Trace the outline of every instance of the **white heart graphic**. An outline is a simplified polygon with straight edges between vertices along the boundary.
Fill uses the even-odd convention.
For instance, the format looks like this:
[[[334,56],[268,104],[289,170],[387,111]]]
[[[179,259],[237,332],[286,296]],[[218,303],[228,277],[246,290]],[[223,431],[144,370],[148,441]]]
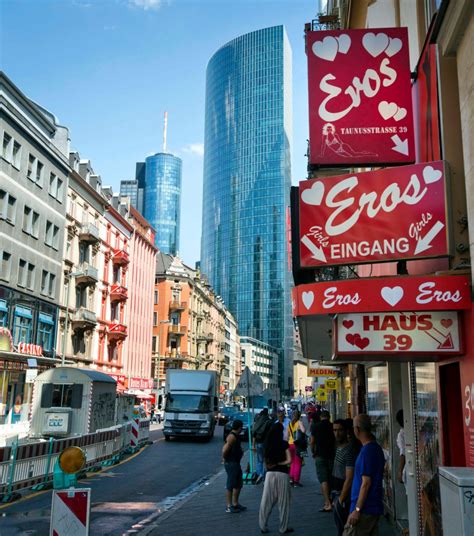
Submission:
[[[362,40],[363,45],[367,52],[374,57],[378,56],[384,51],[385,51],[389,44],[389,39],[387,35],[383,33],[375,34],[370,32],[370,33],[365,34]]]
[[[402,42],[400,39],[396,38],[389,38],[389,44],[387,48],[385,50],[385,54],[390,57],[394,56],[396,54],[401,50],[402,46]]]
[[[435,182],[439,180],[442,176],[442,172],[438,170],[436,170],[431,166],[426,166],[423,170],[423,177],[426,184],[434,183]]]
[[[402,298],[404,294],[403,288],[399,286],[393,287],[383,287],[381,291],[381,295],[385,302],[392,306],[392,307],[396,305]]]
[[[389,103],[386,101],[381,101],[378,106],[378,110],[380,114],[384,120],[387,120],[394,116],[397,112],[398,111],[398,107],[396,103]]]
[[[310,205],[320,205],[324,195],[324,183],[318,181],[313,184],[311,188],[304,190],[301,195],[302,201]]]
[[[351,44],[351,40],[349,35],[345,34],[343,34],[335,38],[338,42],[338,48],[340,53],[345,54],[347,53],[350,48]]]
[[[311,291],[306,292],[306,291],[302,293],[302,299],[303,303],[307,310],[309,310],[314,301],[314,293]]]
[[[338,49],[338,43],[336,39],[331,36],[327,36],[321,41],[317,41],[313,43],[312,49],[314,54],[319,57],[325,60],[329,61],[333,61],[337,55]]]
[[[407,110],[404,108],[399,108],[394,116],[394,118],[397,122],[398,121],[402,120],[407,114]]]

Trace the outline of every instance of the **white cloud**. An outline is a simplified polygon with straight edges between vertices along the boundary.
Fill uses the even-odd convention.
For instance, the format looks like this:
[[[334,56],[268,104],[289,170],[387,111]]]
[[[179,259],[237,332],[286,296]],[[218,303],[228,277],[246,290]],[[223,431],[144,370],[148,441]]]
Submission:
[[[182,151],[186,153],[194,154],[200,157],[203,157],[204,153],[204,144],[202,143],[192,143],[183,147]]]
[[[129,0],[129,5],[140,8],[144,9],[145,11],[152,10],[159,10],[162,4],[162,0]]]

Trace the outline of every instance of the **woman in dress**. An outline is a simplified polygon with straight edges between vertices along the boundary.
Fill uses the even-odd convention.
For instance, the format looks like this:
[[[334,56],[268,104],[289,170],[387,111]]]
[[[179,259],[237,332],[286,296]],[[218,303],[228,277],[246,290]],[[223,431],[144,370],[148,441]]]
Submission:
[[[296,410],[288,427],[288,440],[291,457],[290,478],[290,484],[296,487],[301,487],[302,485],[300,481],[302,465],[302,458],[299,454],[295,442],[298,438],[298,430],[303,434],[306,434],[305,428],[300,419],[301,417],[299,410]]]

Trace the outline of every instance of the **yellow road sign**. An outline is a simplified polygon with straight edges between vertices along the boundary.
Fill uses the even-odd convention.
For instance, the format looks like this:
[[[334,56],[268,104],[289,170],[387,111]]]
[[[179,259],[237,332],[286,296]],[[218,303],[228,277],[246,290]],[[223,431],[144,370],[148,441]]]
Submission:
[[[328,379],[330,380],[326,380],[325,385],[326,389],[331,390],[336,390],[337,388],[337,380],[333,379]]]
[[[326,389],[322,388],[318,388],[316,392],[316,399],[319,401],[327,401],[327,393]]]

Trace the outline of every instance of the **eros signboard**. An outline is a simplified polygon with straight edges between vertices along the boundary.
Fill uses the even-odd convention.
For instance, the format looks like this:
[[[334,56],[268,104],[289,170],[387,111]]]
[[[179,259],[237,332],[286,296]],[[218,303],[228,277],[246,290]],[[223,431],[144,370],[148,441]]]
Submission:
[[[457,276],[409,276],[362,278],[350,279],[299,285],[293,289],[294,316],[316,315],[322,314],[399,311],[431,311],[440,310],[445,311],[467,309],[471,307],[470,292],[470,280],[468,276],[461,275]]]
[[[310,130],[310,163],[322,166],[341,166],[377,164],[407,164],[415,161],[408,40],[407,28],[384,28],[380,29],[314,31],[306,32],[306,51],[308,58],[309,108]]]
[[[461,354],[462,350],[458,318],[458,313],[454,311],[416,312],[402,313],[398,312],[380,313],[344,314],[338,315],[336,320],[337,334],[335,338],[335,356],[359,354],[368,355],[402,354],[419,355]]]
[[[351,264],[444,256],[449,255],[446,191],[446,174],[444,162],[440,161],[326,178],[303,181],[299,184],[300,199],[299,203],[300,223],[300,255],[302,268],[324,265]]]

